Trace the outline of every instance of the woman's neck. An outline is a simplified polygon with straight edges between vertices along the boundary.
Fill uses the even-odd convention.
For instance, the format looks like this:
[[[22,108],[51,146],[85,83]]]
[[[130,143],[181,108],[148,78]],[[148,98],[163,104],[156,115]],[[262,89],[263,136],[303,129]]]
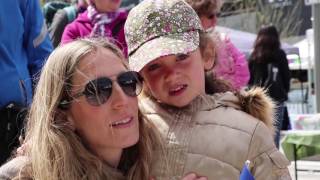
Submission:
[[[122,149],[104,148],[100,148],[102,149],[98,149],[96,152],[98,155],[100,157],[108,164],[112,167],[117,168],[119,164],[123,150]]]

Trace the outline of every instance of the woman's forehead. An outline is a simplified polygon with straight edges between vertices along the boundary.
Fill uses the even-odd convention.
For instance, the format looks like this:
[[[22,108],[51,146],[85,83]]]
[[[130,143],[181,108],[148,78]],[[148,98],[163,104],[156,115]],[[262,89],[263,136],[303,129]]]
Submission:
[[[88,81],[88,80],[103,76],[110,77],[118,74],[126,70],[126,68],[123,63],[121,59],[111,51],[107,49],[101,48],[99,48],[96,52],[92,53],[89,54],[82,59],[80,61],[78,65],[75,70],[74,76],[74,80]]]

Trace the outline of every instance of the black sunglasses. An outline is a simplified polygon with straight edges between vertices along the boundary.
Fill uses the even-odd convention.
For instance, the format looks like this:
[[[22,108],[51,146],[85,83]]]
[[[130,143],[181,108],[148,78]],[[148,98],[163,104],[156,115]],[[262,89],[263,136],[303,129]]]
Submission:
[[[84,95],[85,96],[88,103],[93,106],[99,106],[103,104],[108,100],[112,93],[112,86],[113,80],[107,77],[100,77],[98,78],[93,80],[87,83],[85,87],[84,91],[78,93],[72,96],[72,99],[75,99]],[[139,74],[138,72],[132,71],[126,71],[128,72],[121,73],[117,76],[116,80],[119,85],[125,94],[131,97],[135,97],[139,95],[142,89],[142,78]],[[70,101],[64,100],[59,104],[62,105],[66,105],[70,103]]]
[[[220,12],[218,12],[216,13],[208,14],[207,17],[208,19],[212,19],[216,17],[219,17],[220,16]]]

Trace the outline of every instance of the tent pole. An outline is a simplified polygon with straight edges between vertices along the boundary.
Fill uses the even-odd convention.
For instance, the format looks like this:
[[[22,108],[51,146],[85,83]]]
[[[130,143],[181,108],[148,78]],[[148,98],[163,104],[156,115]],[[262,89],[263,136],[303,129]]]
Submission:
[[[314,38],[314,71],[315,89],[315,111],[316,113],[320,113],[320,3],[316,3],[312,5],[313,20]]]

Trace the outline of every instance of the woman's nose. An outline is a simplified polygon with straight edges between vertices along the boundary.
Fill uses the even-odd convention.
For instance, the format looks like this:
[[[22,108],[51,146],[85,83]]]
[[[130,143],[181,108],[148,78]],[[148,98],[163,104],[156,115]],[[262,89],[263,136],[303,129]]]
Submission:
[[[129,98],[122,89],[118,83],[113,83],[112,96],[111,94],[112,105],[114,109],[118,109],[122,108],[127,107],[128,103],[128,98]]]
[[[212,18],[211,23],[211,27],[215,28],[214,27],[216,26],[217,22],[217,17],[216,16]]]

